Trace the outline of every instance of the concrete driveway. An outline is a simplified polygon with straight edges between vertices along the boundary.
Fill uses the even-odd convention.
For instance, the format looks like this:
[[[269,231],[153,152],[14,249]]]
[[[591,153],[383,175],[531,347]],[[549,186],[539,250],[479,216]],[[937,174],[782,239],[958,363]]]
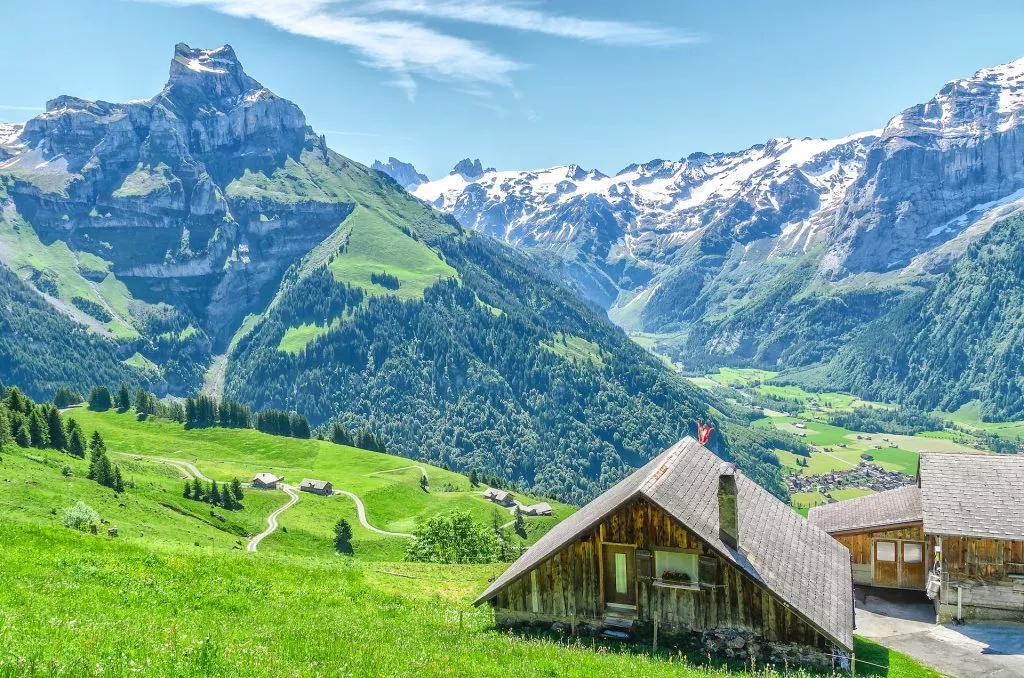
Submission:
[[[922,593],[862,587],[856,587],[856,633],[912,657],[942,673],[961,678],[1019,678],[1024,675],[1024,625],[998,624],[936,625],[934,606]]]

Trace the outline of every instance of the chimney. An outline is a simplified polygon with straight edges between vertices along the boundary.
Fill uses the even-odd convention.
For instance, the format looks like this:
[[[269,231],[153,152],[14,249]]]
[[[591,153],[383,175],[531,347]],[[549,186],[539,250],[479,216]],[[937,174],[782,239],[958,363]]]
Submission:
[[[719,517],[719,537],[726,545],[733,549],[738,549],[739,523],[736,476],[736,468],[734,464],[726,462],[719,467],[718,499]]]

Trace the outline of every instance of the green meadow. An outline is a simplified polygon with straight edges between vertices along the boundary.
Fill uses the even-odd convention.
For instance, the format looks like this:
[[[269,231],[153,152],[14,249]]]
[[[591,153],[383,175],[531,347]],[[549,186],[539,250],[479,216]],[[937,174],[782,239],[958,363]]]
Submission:
[[[473,608],[472,601],[506,565],[443,565],[403,562],[406,538],[378,534],[359,525],[353,501],[345,496],[322,497],[301,493],[299,502],[279,516],[279,529],[263,540],[255,554],[244,550],[249,536],[263,530],[268,515],[287,501],[284,492],[246,489],[241,510],[227,511],[182,497],[183,471],[162,459],[194,463],[203,474],[222,482],[269,470],[296,485],[304,476],[327,479],[362,498],[373,527],[410,533],[424,518],[454,509],[468,510],[480,522],[491,523],[496,507],[482,499],[465,476],[405,459],[319,441],[276,437],[245,429],[193,429],[161,419],[138,420],[134,413],[67,411],[89,434],[98,430],[129,485],[120,495],[85,478],[88,463],[52,450],[6,448],[0,459],[0,599],[0,676],[156,675],[167,676],[332,675],[581,676],[604,675],[695,676],[773,676],[771,669],[711,661],[701,653],[671,646],[653,652],[646,646],[562,636],[544,629],[507,633],[496,628],[489,607]],[[857,653],[882,666],[859,675],[936,676],[902,655],[857,638]],[[80,500],[95,508],[104,522],[96,535],[63,527],[63,510]],[[574,508],[553,502],[555,518],[526,518],[527,544],[536,540]],[[339,555],[332,546],[333,525],[343,517],[353,526],[352,555]],[[420,488],[421,465],[429,480],[429,492]],[[499,509],[498,520],[512,520],[509,512]],[[117,537],[107,536],[107,527],[118,527]]]

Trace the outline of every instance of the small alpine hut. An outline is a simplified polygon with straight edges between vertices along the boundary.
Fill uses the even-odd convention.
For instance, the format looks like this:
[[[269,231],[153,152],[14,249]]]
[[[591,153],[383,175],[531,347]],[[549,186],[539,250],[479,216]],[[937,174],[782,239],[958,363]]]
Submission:
[[[328,481],[319,480],[306,478],[302,480],[299,489],[301,491],[325,496],[329,496],[333,494],[333,485]]]
[[[280,478],[271,473],[262,472],[255,475],[251,482],[251,487],[258,489],[276,489],[278,483],[284,478]]]
[[[601,632],[612,637],[660,638],[699,635],[705,649],[730,656],[847,669],[852,658],[854,613],[849,551],[702,445],[688,436],[550,530],[474,601],[491,603],[499,626],[559,623],[575,632]]]
[[[934,601],[939,624],[955,619],[1024,622],[1024,455],[922,453],[915,485],[811,509],[808,520],[831,534],[851,550],[855,583],[877,586],[925,590]]]

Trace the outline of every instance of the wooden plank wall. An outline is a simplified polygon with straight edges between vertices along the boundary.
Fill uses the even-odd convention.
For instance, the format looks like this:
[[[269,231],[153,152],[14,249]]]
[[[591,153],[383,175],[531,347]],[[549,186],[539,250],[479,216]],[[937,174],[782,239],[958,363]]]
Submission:
[[[715,586],[691,590],[654,587],[649,580],[638,580],[638,619],[647,623],[657,617],[663,633],[697,631],[713,628],[740,628],[754,631],[770,641],[794,642],[827,650],[831,643],[788,607],[733,564],[721,557],[692,533],[658,508],[639,499],[608,517],[591,533],[575,541],[540,565],[530,574],[515,581],[498,594],[496,611],[510,619],[567,621],[571,618],[579,622],[597,621],[604,616],[601,588],[600,563],[601,544],[608,542],[634,545],[640,549],[655,550],[659,547],[694,549],[704,556],[713,556],[717,561]],[[539,589],[538,597],[531,595],[534,581]]]
[[[944,568],[951,578],[975,578],[985,580],[1006,580],[1009,574],[1024,574],[1024,542],[962,537],[942,537]]]
[[[832,536],[850,550],[852,565],[872,565],[872,539],[887,539],[902,540],[925,541],[922,525],[919,525],[896,529],[837,534]],[[930,562],[930,556],[925,560]]]

